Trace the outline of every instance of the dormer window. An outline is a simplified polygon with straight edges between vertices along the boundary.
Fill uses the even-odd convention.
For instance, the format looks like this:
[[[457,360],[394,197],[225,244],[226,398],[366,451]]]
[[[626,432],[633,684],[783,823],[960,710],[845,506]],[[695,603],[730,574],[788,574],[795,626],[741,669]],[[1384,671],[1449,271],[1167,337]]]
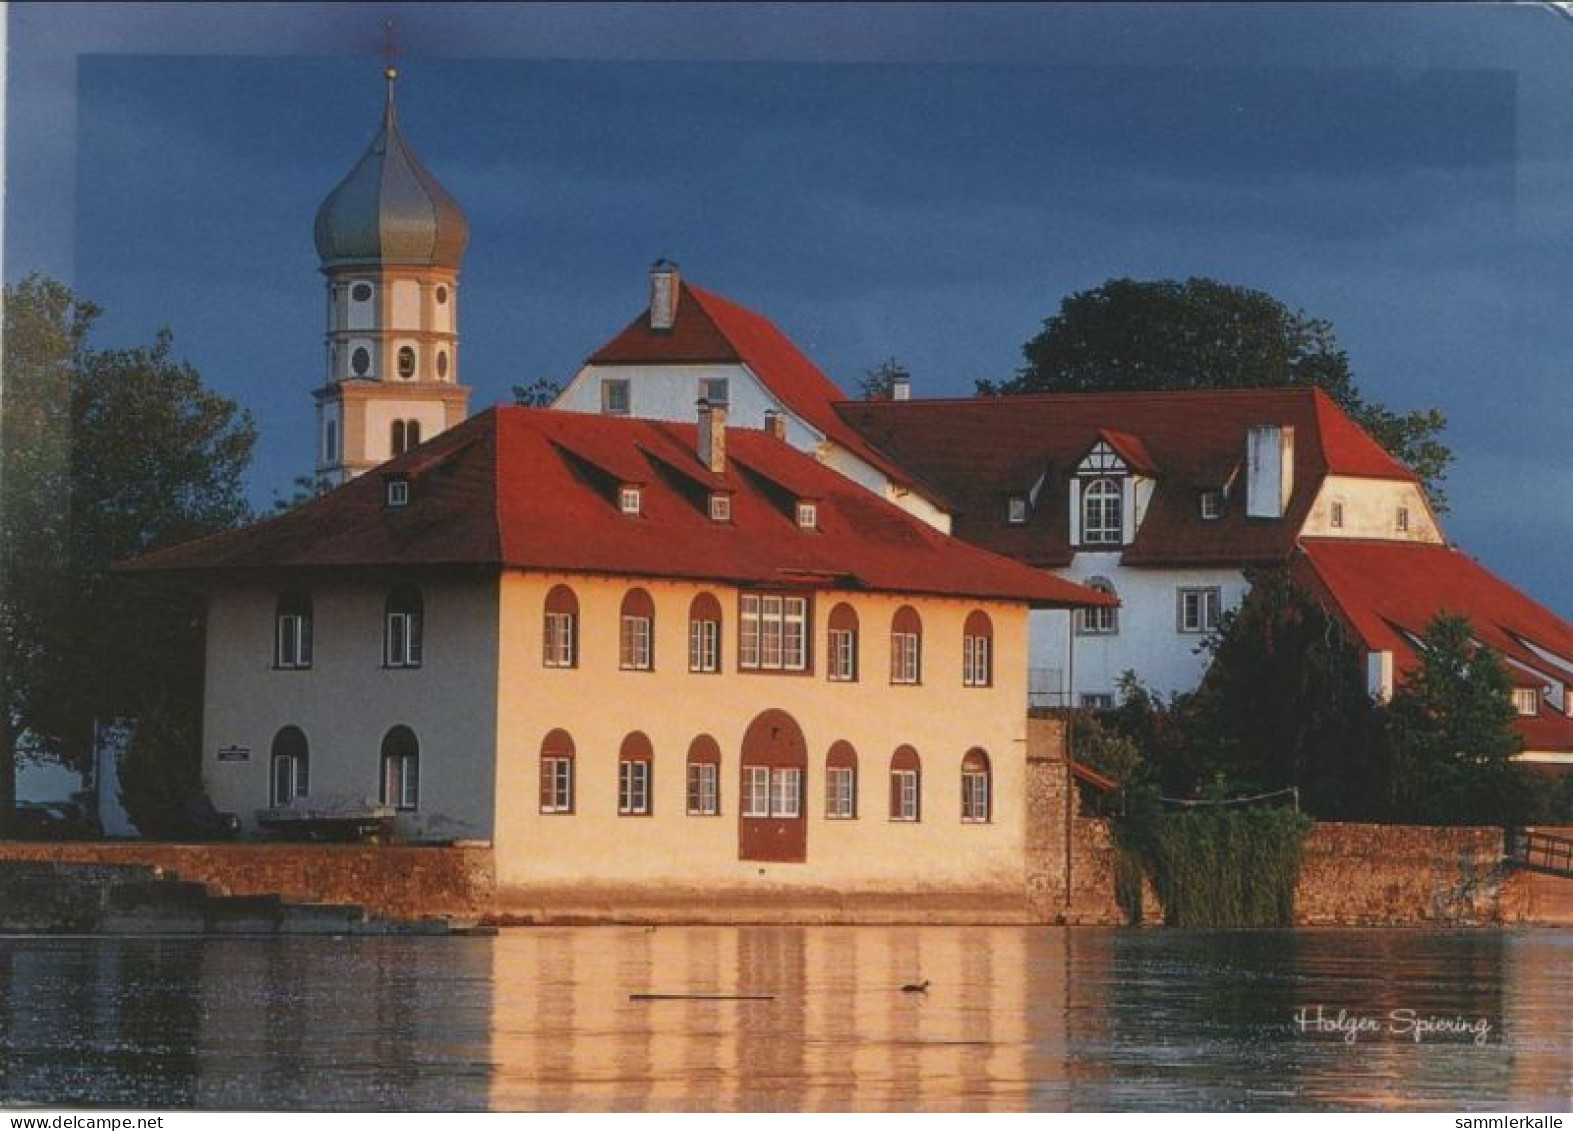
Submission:
[[[401,477],[389,478],[386,482],[386,505],[391,508],[400,508],[407,505],[409,500],[409,483],[407,479]]]
[[[619,493],[619,508],[624,515],[639,516],[642,512],[642,489],[636,485],[623,485]]]
[[[1515,688],[1512,692],[1512,704],[1518,716],[1533,717],[1539,714],[1539,692],[1533,688]]]
[[[1395,518],[1395,525],[1397,530],[1401,532],[1407,532],[1409,529],[1409,511],[1408,507],[1402,505],[1397,508]]]
[[[630,414],[630,386],[627,378],[604,378],[601,383],[601,410],[603,414],[625,416]]]
[[[1025,496],[1013,495],[1007,499],[1007,522],[1012,525],[1019,525],[1026,523],[1028,512],[1028,501]]]
[[[799,528],[807,530],[817,530],[817,505],[813,502],[799,501],[796,508],[796,520]]]
[[[723,523],[731,521],[730,495],[720,492],[709,495],[709,517],[714,522]]]
[[[1331,503],[1330,512],[1330,527],[1337,529],[1341,529],[1344,525],[1344,504],[1340,501],[1335,501]]]
[[[1199,502],[1201,519],[1210,521],[1218,519],[1222,516],[1224,509],[1224,495],[1221,489],[1209,489],[1201,492]]]
[[[1085,544],[1119,544],[1122,540],[1122,485],[1118,479],[1104,477],[1091,480],[1086,484],[1083,494],[1083,525],[1081,541]]]

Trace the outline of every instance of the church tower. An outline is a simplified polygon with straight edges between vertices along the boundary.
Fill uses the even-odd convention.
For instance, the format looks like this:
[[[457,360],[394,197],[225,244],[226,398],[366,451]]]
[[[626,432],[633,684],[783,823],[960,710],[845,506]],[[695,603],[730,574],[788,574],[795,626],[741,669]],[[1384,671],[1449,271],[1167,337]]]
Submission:
[[[315,219],[315,242],[327,284],[326,383],[314,393],[317,406],[316,473],[331,484],[338,485],[464,420],[471,390],[459,383],[458,326],[458,274],[470,232],[461,208],[417,159],[400,132],[395,109],[396,69],[385,70],[386,97],[382,126],[363,157],[322,203]]]

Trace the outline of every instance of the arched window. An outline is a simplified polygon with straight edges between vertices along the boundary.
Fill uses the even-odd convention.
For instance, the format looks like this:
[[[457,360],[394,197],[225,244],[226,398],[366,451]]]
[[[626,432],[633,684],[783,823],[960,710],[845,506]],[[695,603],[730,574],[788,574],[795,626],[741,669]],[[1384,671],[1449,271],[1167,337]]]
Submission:
[[[708,735],[700,735],[694,739],[689,748],[687,759],[687,813],[691,816],[714,816],[720,814],[719,789],[721,754],[717,741]]]
[[[438,351],[436,365],[439,379],[446,380],[448,376],[449,368],[449,363],[447,351]]]
[[[1079,635],[1113,635],[1118,633],[1118,608],[1113,606],[1079,609],[1074,614],[1076,630]],[[1087,587],[1112,597],[1117,595],[1113,586],[1108,580],[1102,577],[1090,577],[1084,583]]]
[[[410,379],[415,376],[416,366],[416,354],[413,347],[406,345],[399,348],[397,355],[398,375],[403,379]]]
[[[366,376],[370,373],[372,357],[369,349],[364,346],[356,346],[353,350],[351,356],[351,367],[355,376],[362,377]]]
[[[407,449],[406,422],[400,419],[392,421],[391,425],[390,448],[391,454],[396,457],[403,454]]]
[[[987,687],[992,685],[992,663],[993,659],[992,636],[992,621],[983,610],[973,610],[965,620],[963,636],[963,685],[970,687]]]
[[[889,816],[892,821],[919,821],[921,816],[921,762],[917,751],[909,745],[903,745],[894,752],[890,764],[890,779]]]
[[[701,593],[694,598],[690,605],[689,670],[693,672],[716,673],[720,672],[720,645],[722,633],[722,610],[719,602],[711,593]]]
[[[854,609],[846,603],[839,603],[831,611],[828,622],[827,678],[833,681],[848,682],[856,681],[858,677],[858,618]]]
[[[416,668],[421,666],[423,646],[423,608],[421,594],[414,586],[398,586],[390,592],[386,602],[385,665],[391,668]]]
[[[979,748],[973,748],[964,756],[961,767],[961,807],[962,821],[972,823],[987,823],[992,817],[992,797],[990,761],[986,752]]]
[[[419,445],[421,441],[421,429],[420,422],[416,420],[394,420],[391,425],[391,451],[393,456],[399,456]]]
[[[918,684],[921,679],[922,629],[921,620],[917,611],[910,606],[904,606],[893,617],[891,633],[891,673],[890,680],[892,684]]]
[[[1120,479],[1105,477],[1090,480],[1084,487],[1082,499],[1082,544],[1119,544],[1122,540],[1122,485]]]
[[[381,752],[381,802],[399,810],[410,811],[417,809],[419,804],[419,745],[416,735],[408,726],[398,725],[389,730],[382,741]]]
[[[270,805],[277,808],[290,805],[295,799],[306,797],[309,791],[309,746],[306,736],[300,728],[291,725],[281,728],[272,740],[270,772]]]
[[[540,809],[541,813],[570,814],[574,812],[575,768],[575,749],[573,741],[566,731],[554,728],[543,740],[540,755]]]
[[[826,762],[826,819],[854,819],[857,815],[857,755],[855,749],[845,741],[837,741],[829,749]]]
[[[288,590],[279,597],[276,608],[275,629],[275,667],[282,669],[308,669],[312,666],[313,648],[313,612],[310,594],[302,590]]]
[[[652,811],[653,750],[649,738],[641,732],[633,732],[624,738],[619,756],[618,791],[618,814],[628,816],[649,816]]]
[[[651,670],[653,666],[653,638],[654,604],[648,593],[642,589],[633,589],[626,594],[622,602],[620,620],[620,667],[625,670]]]
[[[572,668],[577,665],[578,651],[577,642],[579,611],[576,595],[569,586],[558,584],[550,590],[545,600],[544,619],[543,666],[558,668]]]
[[[338,446],[337,421],[331,419],[325,422],[324,431],[324,463],[335,463],[338,458]]]

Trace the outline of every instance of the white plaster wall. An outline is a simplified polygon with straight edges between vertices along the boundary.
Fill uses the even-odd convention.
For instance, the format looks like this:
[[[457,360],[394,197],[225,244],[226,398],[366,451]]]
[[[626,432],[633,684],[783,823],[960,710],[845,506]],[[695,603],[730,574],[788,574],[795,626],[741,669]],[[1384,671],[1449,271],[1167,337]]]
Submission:
[[[415,839],[488,839],[492,836],[497,670],[497,586],[495,580],[426,582],[420,585],[424,606],[423,665],[415,669],[383,668],[383,623],[386,586],[350,580],[312,586],[315,662],[310,670],[273,670],[274,619],[279,588],[271,585],[225,586],[209,602],[203,765],[204,780],[217,808],[238,814],[248,830],[255,830],[255,812],[269,805],[269,756],[273,738],[284,725],[300,726],[310,743],[310,796],[323,799],[336,795],[378,798],[382,738],[393,725],[408,725],[420,740],[420,803],[417,812],[399,815],[400,834]],[[218,762],[216,750],[232,745],[251,749],[249,762]]]
[[[367,458],[380,463],[392,458],[391,442],[391,426],[394,420],[416,420],[420,423],[422,443],[444,430],[444,408],[441,402],[433,401],[406,402],[377,400],[366,402],[364,418],[366,431],[365,454]]]
[[[456,324],[457,294],[457,284],[453,282],[440,281],[432,287],[431,307],[432,313],[432,329],[441,333],[452,333]],[[437,302],[435,293],[438,286],[446,286],[448,296],[446,304]]]
[[[827,440],[819,444],[817,454],[820,462],[868,490],[878,495],[943,533],[951,533],[951,516],[917,492],[897,487],[883,473],[833,441]]]
[[[1302,534],[1312,536],[1389,540],[1441,544],[1444,540],[1440,527],[1421,490],[1416,484],[1404,481],[1369,479],[1344,476],[1327,476],[1302,527]],[[1397,530],[1395,518],[1399,506],[1408,506],[1410,528],[1405,532]],[[1343,503],[1343,527],[1337,528],[1331,525],[1332,504],[1336,501]]]
[[[392,309],[391,316],[391,328],[398,330],[421,330],[421,285],[416,279],[396,279],[391,284]]]
[[[1237,608],[1248,588],[1241,571],[1226,569],[1137,569],[1120,566],[1118,553],[1079,553],[1069,568],[1055,572],[1072,581],[1083,582],[1093,577],[1103,577],[1113,585],[1122,604],[1118,612],[1119,633],[1107,636],[1076,635],[1071,691],[1077,703],[1083,693],[1117,694],[1119,679],[1126,670],[1134,670],[1144,684],[1162,695],[1195,689],[1205,670],[1205,658],[1195,651],[1206,635],[1177,632],[1178,588],[1217,586],[1221,591],[1221,611]],[[1036,668],[1065,669],[1071,623],[1068,614],[1052,611],[1033,611],[1030,624],[1030,666]]]
[[[366,330],[375,328],[375,319],[379,296],[377,292],[378,283],[373,279],[365,277],[356,277],[348,280],[345,294],[346,310],[345,328],[349,330]],[[356,286],[363,282],[372,288],[372,296],[366,302],[356,302],[350,296]]]

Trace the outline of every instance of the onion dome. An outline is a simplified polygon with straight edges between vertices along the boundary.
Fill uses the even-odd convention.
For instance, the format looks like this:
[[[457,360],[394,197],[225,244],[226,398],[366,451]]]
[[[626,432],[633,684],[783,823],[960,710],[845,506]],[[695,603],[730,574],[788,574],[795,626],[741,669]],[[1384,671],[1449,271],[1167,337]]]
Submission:
[[[468,223],[458,204],[418,160],[398,128],[393,92],[397,71],[390,67],[386,72],[387,94],[382,126],[364,156],[324,200],[315,219],[315,242],[323,267],[393,265],[459,268],[469,237]]]

